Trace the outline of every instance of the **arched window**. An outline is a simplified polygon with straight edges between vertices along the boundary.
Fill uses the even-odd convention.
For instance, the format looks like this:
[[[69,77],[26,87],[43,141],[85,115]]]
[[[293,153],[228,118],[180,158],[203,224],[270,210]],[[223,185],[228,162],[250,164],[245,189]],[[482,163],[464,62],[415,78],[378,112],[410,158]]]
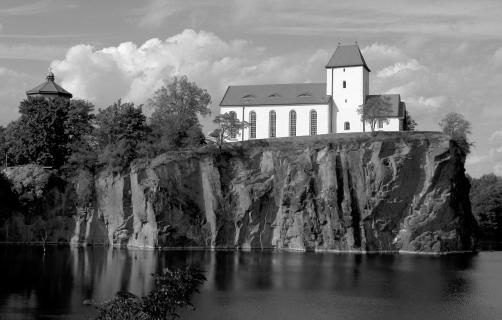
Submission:
[[[346,82],[344,79],[342,86],[343,84],[343,88],[346,88]]]
[[[289,135],[292,136],[296,136],[296,128],[297,116],[295,111],[293,110],[291,110],[289,114]]]
[[[276,114],[273,110],[269,112],[269,137],[272,138],[276,137]]]
[[[230,138],[232,139],[236,139],[236,136],[237,134],[235,130],[232,130],[230,133]],[[232,111],[230,111],[229,114],[231,118],[237,118],[236,112]]]
[[[350,123],[349,122],[345,122],[344,125],[344,130],[350,130]]]
[[[253,111],[252,110],[249,114],[250,124],[250,139],[255,139],[256,137],[256,113]]]
[[[310,113],[310,135],[317,135],[317,113],[315,110],[311,110]]]

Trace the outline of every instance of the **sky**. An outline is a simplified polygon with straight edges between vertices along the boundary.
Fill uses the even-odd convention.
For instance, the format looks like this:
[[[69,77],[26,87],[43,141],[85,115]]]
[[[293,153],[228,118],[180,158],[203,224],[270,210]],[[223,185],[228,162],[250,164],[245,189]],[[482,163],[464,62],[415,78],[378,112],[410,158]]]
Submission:
[[[55,74],[56,81],[77,98],[89,100],[99,108],[105,108],[118,99],[146,105],[142,108],[147,115],[152,112],[146,102],[165,80],[175,75],[184,75],[211,94],[213,116],[218,113],[218,105],[228,85],[306,82],[325,82],[325,65],[339,43],[348,44],[358,43],[370,69],[370,94],[399,93],[412,117],[418,122],[418,130],[439,130],[438,121],[448,112],[462,113],[472,124],[471,139],[475,144],[466,162],[467,172],[474,177],[489,173],[502,174],[502,31],[502,0],[461,0],[451,1],[429,0],[353,0],[349,1],[327,0],[164,0],[137,1],[131,0],[1,0],[0,8],[0,126],[18,118],[18,107],[26,91],[43,82],[50,66]],[[212,126],[211,118],[201,120],[207,132]]]

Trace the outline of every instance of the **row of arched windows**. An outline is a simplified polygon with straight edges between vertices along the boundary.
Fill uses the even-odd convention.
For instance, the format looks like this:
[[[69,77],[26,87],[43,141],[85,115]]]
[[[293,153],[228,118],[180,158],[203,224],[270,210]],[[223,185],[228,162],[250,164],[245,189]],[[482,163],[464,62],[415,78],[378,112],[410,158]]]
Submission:
[[[276,112],[273,110],[269,112],[269,138],[276,138],[277,128],[277,117]],[[296,136],[297,119],[297,115],[295,110],[291,110],[289,114],[289,136]],[[249,138],[252,139],[256,138],[256,111],[251,111],[249,115],[249,125],[250,123]],[[314,110],[310,110],[310,135],[317,135],[317,112]]]

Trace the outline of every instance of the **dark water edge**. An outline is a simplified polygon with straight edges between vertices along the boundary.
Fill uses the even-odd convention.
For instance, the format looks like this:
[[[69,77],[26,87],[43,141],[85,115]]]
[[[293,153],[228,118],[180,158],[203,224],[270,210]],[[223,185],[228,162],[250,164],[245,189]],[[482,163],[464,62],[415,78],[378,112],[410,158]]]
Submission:
[[[95,308],[81,304],[86,298],[100,303],[110,298],[119,290],[127,290],[139,295],[146,295],[152,287],[151,274],[168,267],[182,267],[191,265],[205,270],[208,279],[194,300],[196,311],[182,311],[183,319],[384,319],[501,319],[502,313],[502,252],[485,252],[437,256],[402,255],[395,254],[374,255],[261,251],[244,252],[191,250],[187,251],[131,250],[102,247],[74,248],[63,246],[48,246],[45,255],[41,246],[20,246],[0,245],[0,319],[88,319],[95,315]]]

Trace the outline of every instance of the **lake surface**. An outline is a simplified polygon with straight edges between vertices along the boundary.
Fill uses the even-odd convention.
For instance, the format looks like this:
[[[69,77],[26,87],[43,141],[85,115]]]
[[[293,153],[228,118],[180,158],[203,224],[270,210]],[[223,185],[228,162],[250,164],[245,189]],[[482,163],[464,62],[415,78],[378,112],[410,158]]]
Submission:
[[[49,247],[44,256],[42,247],[0,246],[0,319],[87,319],[96,314],[95,309],[81,303],[87,298],[100,303],[110,298],[119,290],[127,290],[139,295],[146,295],[152,286],[151,275],[167,267],[195,266],[205,270],[207,279],[199,294],[194,297],[195,311],[182,311],[183,319],[223,320],[228,319],[387,319],[502,319],[502,252],[483,252],[476,254],[441,256],[332,254],[326,253],[203,251],[130,251],[124,249]]]

